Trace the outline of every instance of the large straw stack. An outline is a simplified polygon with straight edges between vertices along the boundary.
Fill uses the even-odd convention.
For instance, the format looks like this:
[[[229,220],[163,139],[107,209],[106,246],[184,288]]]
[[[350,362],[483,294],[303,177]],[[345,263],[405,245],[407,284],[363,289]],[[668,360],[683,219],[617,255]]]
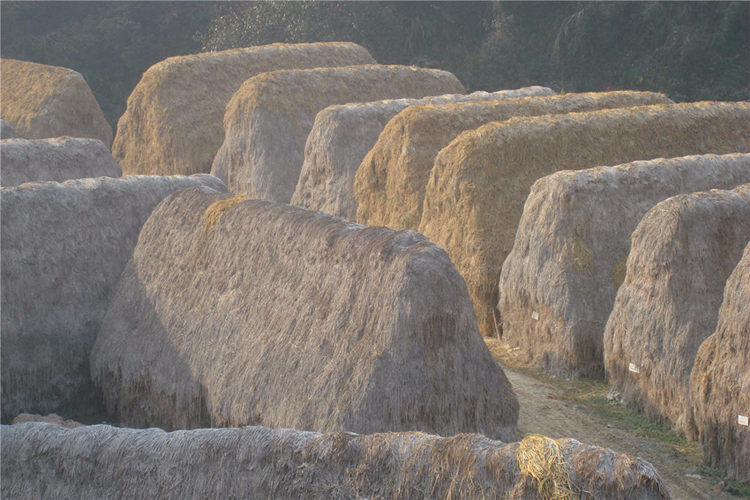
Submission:
[[[91,90],[81,74],[70,69],[4,58],[0,62],[0,71],[2,75],[2,91],[0,95],[0,106],[2,110],[2,118],[13,127],[18,138],[35,139],[66,136],[99,139],[109,147],[112,143],[113,134]]]
[[[203,174],[195,177],[136,177],[71,180],[64,183],[36,182],[2,189],[2,329],[2,421],[7,422],[21,412],[44,413],[55,412],[70,416],[100,411],[89,377],[89,354],[107,307],[108,300],[133,252],[140,229],[152,210],[162,199],[176,190],[203,185],[226,189],[218,179]]]
[[[356,174],[355,193],[358,203],[357,221],[367,225],[381,225],[398,229],[418,229],[422,214],[425,190],[435,159],[439,152],[462,132],[475,129],[490,122],[503,121],[514,117],[547,115],[666,103],[672,102],[661,94],[646,92],[612,92],[604,93],[570,94],[557,96],[511,99],[499,101],[460,103],[409,108],[400,113],[389,122],[375,145],[365,158]]]
[[[693,103],[687,104],[650,106],[528,118],[515,118],[463,133],[438,155],[427,186],[420,232],[446,249],[467,283],[482,331],[487,336],[495,333],[495,306],[498,302],[497,285],[502,263],[511,250],[525,201],[534,182],[541,177],[564,169],[574,170],[665,157],[677,157],[694,154],[750,152],[750,103]]]
[[[357,205],[353,190],[355,173],[363,159],[373,146],[389,120],[404,109],[411,106],[455,102],[504,99],[538,95],[549,95],[554,92],[544,87],[527,87],[515,90],[506,90],[493,93],[477,92],[468,95],[456,94],[427,97],[423,99],[402,99],[330,106],[317,114],[306,143],[304,161],[294,195],[291,199],[291,204],[329,213],[352,221],[356,219]]]
[[[122,174],[120,167],[114,159],[108,147],[98,139],[88,139],[66,137],[33,140],[19,139],[3,140],[0,149],[0,164],[2,168],[2,175],[0,179],[2,186],[16,186],[26,182],[39,181],[54,181],[61,182],[72,179],[96,177],[118,177]]]
[[[726,281],[740,260],[744,248],[750,240],[750,183],[731,191],[716,190],[673,197],[658,204],[647,213],[633,233],[625,280],[618,291],[614,306],[606,326],[604,337],[605,368],[614,394],[625,404],[659,420],[665,420],[679,432],[693,439],[697,435],[693,417],[689,386],[691,373],[698,349],[704,340],[716,331],[717,321]]]
[[[113,151],[126,174],[157,174],[162,175],[208,173],[215,155],[224,140],[223,118],[227,103],[245,80],[264,72],[285,69],[345,66],[376,63],[366,49],[353,43],[276,44],[182,56],[172,57],[158,63],[148,69],[128,99],[126,111],[119,121]]]
[[[402,66],[365,65],[346,68],[324,68],[309,70],[289,70],[266,73],[247,80],[229,102],[224,119],[225,139],[214,160],[211,173],[225,181],[231,192],[244,193],[253,198],[289,203],[296,187],[303,162],[305,142],[318,112],[331,105],[403,98],[421,98],[425,96],[466,92],[455,76],[448,72]]]
[[[698,351],[691,376],[691,399],[694,410],[694,416],[703,455],[709,464],[726,470],[729,478],[739,481],[750,482],[750,428],[747,420],[750,416],[750,319],[750,243],[745,249],[741,260],[726,283],[723,302],[720,308],[716,332],[704,341]]]
[[[531,361],[554,375],[571,378],[604,376],[603,333],[619,286],[625,277],[625,264],[630,248],[631,234],[647,211],[656,204],[674,195],[712,189],[731,189],[750,180],[750,154],[698,156],[635,162],[618,166],[559,172],[542,178],[535,182],[526,201],[512,250],[504,262],[500,279],[498,308],[503,322],[503,339],[522,353]]]
[[[142,229],[133,258],[122,276],[91,355],[92,375],[102,387],[107,410],[128,426],[159,426],[165,429],[253,425],[258,424],[307,430],[368,432],[418,430],[446,435],[471,431],[506,440],[514,439],[519,405],[506,377],[481,339],[463,280],[444,251],[417,233],[365,227],[322,213],[270,202],[192,190],[175,194],[162,202]]]
[[[3,427],[2,497],[23,499],[46,498],[114,499],[145,498],[175,499],[194,498],[352,499],[357,498],[420,499],[424,498],[511,499],[564,498],[543,496],[562,480],[581,498],[596,500],[668,500],[670,496],[659,474],[649,462],[571,439],[550,440],[546,438],[508,444],[474,434],[443,437],[414,432],[365,435],[347,433],[321,434],[294,430],[254,427],[166,432],[159,429],[124,429],[101,425],[68,429],[48,423],[33,422]],[[556,477],[544,465],[553,460],[558,464]]]

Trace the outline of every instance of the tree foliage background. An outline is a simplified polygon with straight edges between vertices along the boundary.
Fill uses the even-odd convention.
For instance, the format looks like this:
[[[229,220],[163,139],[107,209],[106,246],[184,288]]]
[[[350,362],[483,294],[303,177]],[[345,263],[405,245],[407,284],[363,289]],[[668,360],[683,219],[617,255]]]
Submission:
[[[67,67],[83,73],[113,127],[124,111],[128,96],[148,67],[170,56],[280,42],[352,41],[366,47],[380,64],[408,64],[445,69],[456,74],[469,91],[514,88],[529,85],[543,85],[567,92],[630,89],[660,91],[676,101],[718,100],[746,100],[750,98],[750,2],[278,2],[0,2],[0,56]]]

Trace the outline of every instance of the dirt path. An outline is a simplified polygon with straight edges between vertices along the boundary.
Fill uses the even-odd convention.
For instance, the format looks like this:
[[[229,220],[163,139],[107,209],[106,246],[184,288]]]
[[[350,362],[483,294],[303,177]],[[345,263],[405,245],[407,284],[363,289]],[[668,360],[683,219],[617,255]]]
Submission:
[[[700,459],[685,456],[675,452],[670,445],[648,438],[635,436],[632,432],[619,427],[615,424],[608,422],[600,416],[560,398],[561,390],[536,379],[503,366],[506,374],[512,383],[520,402],[519,434],[536,433],[555,438],[571,437],[585,443],[609,448],[613,450],[646,459],[656,467],[667,485],[673,500],[728,500],[736,498],[720,490],[716,479],[699,476]]]

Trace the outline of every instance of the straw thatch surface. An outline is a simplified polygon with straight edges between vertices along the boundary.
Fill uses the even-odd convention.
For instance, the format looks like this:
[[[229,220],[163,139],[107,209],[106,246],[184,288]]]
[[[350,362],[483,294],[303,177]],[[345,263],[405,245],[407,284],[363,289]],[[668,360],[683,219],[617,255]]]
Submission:
[[[705,340],[698,351],[691,376],[691,399],[694,410],[694,416],[704,457],[710,465],[726,470],[729,478],[750,483],[750,427],[741,424],[740,416],[750,417],[750,312],[750,244],[745,248],[742,258],[726,283],[723,300],[719,313],[716,332]]]
[[[306,142],[304,160],[295,192],[291,199],[291,204],[326,212],[352,221],[356,219],[357,205],[353,190],[355,173],[364,158],[376,142],[388,121],[401,111],[409,106],[455,102],[502,99],[536,95],[548,95],[554,93],[546,87],[528,87],[515,90],[506,90],[493,93],[477,92],[468,95],[456,94],[427,97],[423,99],[403,99],[331,106],[318,113]]]
[[[2,420],[6,423],[21,412],[42,413],[56,412],[68,416],[96,411],[96,397],[91,388],[88,356],[106,309],[109,297],[133,252],[140,229],[154,207],[165,197],[176,190],[202,185],[225,188],[219,180],[204,174],[196,177],[155,177],[133,176],[115,179],[106,177],[68,181],[64,183],[38,182],[2,189],[2,328]]]
[[[2,169],[0,180],[3,186],[16,186],[26,182],[39,181],[55,181],[60,182],[72,179],[95,177],[121,177],[121,168],[114,159],[108,147],[98,139],[89,139],[65,137],[58,138],[30,140],[22,139],[13,139],[3,140],[0,150],[0,165]]]
[[[714,190],[700,193],[679,195],[659,203],[647,213],[633,233],[625,280],[618,291],[615,303],[606,326],[604,337],[605,366],[614,396],[629,406],[659,420],[664,419],[678,431],[692,438],[697,437],[690,400],[689,381],[696,354],[702,342],[715,332],[726,281],[739,261],[750,238],[750,183],[731,191]]]
[[[283,69],[347,66],[376,63],[367,50],[357,44],[336,42],[332,43],[276,44],[183,56],[171,57],[149,68],[129,97],[126,111],[119,121],[113,151],[126,174],[157,174],[162,175],[208,173],[215,155],[224,140],[223,119],[227,103],[245,80],[264,72]]]
[[[0,119],[0,139],[6,139],[15,138],[18,136],[12,126],[3,120]]]
[[[646,92],[624,92],[572,94],[511,99],[499,101],[451,104],[416,107],[405,110],[391,120],[357,171],[355,183],[355,195],[358,202],[357,221],[367,225],[382,225],[399,229],[418,229],[422,214],[425,190],[434,161],[439,152],[461,133],[489,123],[522,116],[535,116],[664,103],[672,103],[664,95]]]
[[[29,139],[34,139],[67,136],[99,139],[109,147],[112,143],[113,134],[91,90],[81,74],[75,71],[65,68],[3,58],[0,62],[0,73],[2,73],[2,90],[0,97],[3,119],[13,127],[18,137]]]
[[[265,425],[319,431],[379,432],[389,430],[417,430],[447,435],[471,431],[506,440],[514,439],[519,404],[503,372],[481,339],[464,282],[444,251],[417,233],[364,227],[321,213],[259,200],[189,190],[174,195],[159,205],[143,228],[132,260],[122,276],[91,355],[92,375],[101,385],[108,411],[127,426],[177,428]]]
[[[214,160],[211,173],[225,181],[231,192],[242,192],[253,198],[289,203],[296,187],[304,158],[305,142],[318,112],[331,105],[404,98],[420,98],[430,95],[465,93],[465,89],[453,74],[443,71],[401,66],[366,65],[344,68],[323,68],[308,70],[288,70],[266,73],[247,80],[234,95],[228,105],[224,118],[225,139]]]
[[[3,427],[2,498],[76,498],[82,500],[104,498],[220,499],[224,498],[327,499],[384,498],[398,500],[434,498],[445,499],[538,499],[539,480],[520,471],[524,459],[518,455],[519,443],[504,444],[473,433],[446,438],[415,432],[362,435],[347,433],[321,434],[294,430],[254,427],[166,432],[159,429],[122,429],[101,425],[68,429],[45,423],[30,423]],[[666,500],[671,498],[657,470],[644,460],[569,439],[553,441],[570,476],[570,484],[583,500]]]
[[[622,282],[632,233],[647,211],[656,204],[674,195],[712,189],[731,189],[750,180],[750,154],[696,156],[636,162],[618,166],[559,172],[536,180],[525,204],[512,251],[505,260],[500,278],[498,308],[503,324],[503,339],[513,347],[519,347],[528,359],[556,376],[571,377],[603,377],[603,332],[619,286]]]
[[[750,152],[750,103],[708,103],[649,106],[527,118],[515,118],[463,133],[441,152],[436,159],[426,191],[420,232],[447,250],[452,260],[466,280],[482,332],[487,336],[495,333],[495,306],[498,301],[497,285],[502,263],[511,250],[525,201],[533,184],[537,179],[560,170],[575,170],[648,159],[679,157],[694,154]]]

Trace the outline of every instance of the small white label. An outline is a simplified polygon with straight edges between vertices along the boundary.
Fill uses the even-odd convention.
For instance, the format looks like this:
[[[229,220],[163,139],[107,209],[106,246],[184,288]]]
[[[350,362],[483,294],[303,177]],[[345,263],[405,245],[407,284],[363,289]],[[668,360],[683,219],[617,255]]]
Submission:
[[[740,415],[738,415],[738,424],[744,426],[748,426],[749,424],[748,419],[749,421],[748,416]]]
[[[539,321],[539,315],[537,311],[532,311],[531,315],[532,319]]]
[[[640,371],[638,367],[633,363],[629,363],[629,371],[635,373],[640,373]]]

